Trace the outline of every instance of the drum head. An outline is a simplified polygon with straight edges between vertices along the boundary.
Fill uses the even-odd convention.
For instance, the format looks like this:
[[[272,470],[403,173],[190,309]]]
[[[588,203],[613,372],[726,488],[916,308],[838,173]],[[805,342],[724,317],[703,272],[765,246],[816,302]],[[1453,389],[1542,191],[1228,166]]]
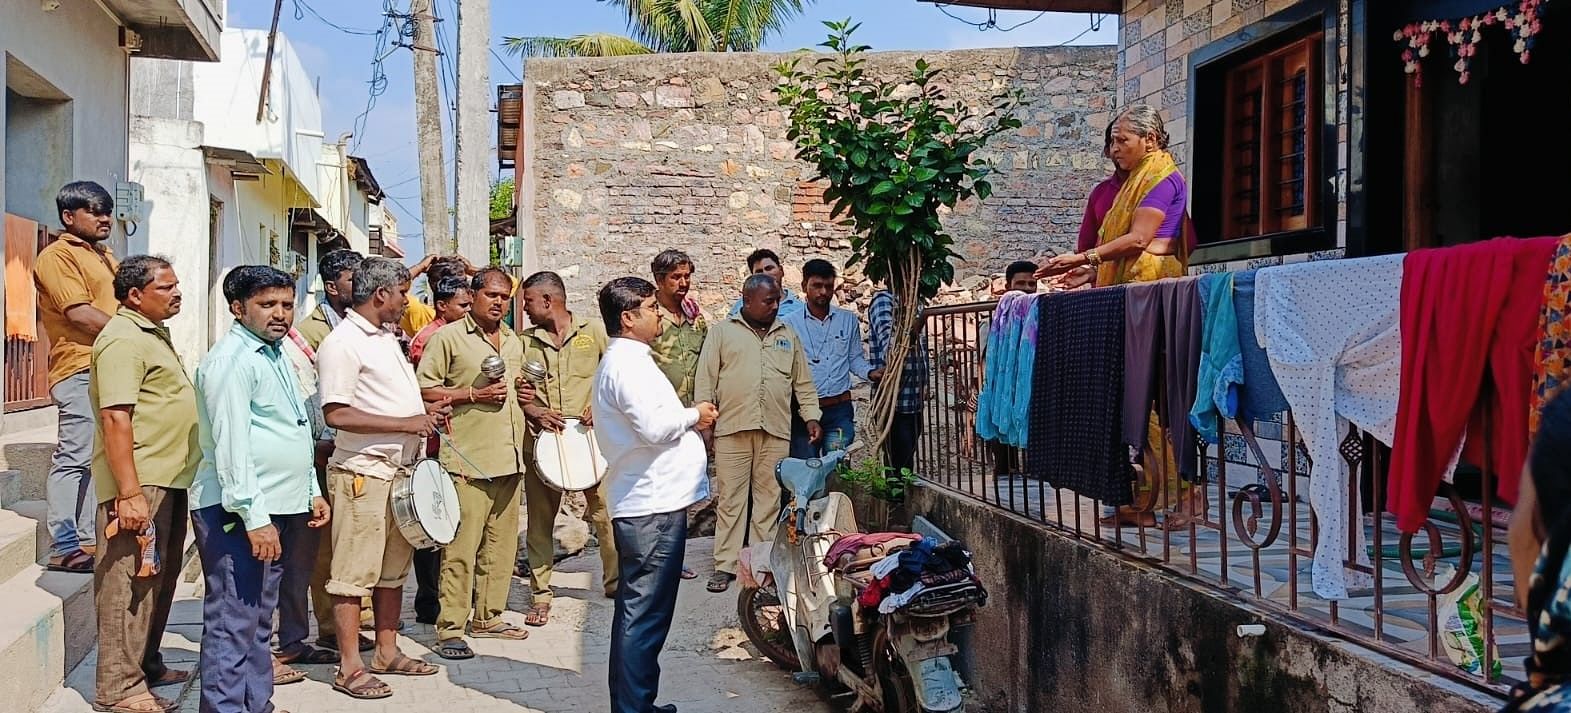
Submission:
[[[580,491],[595,487],[599,482],[607,466],[606,460],[595,441],[592,428],[584,426],[579,419],[568,418],[562,433],[540,432],[535,445],[535,459],[543,480],[548,484],[565,491]]]
[[[443,545],[451,543],[455,537],[460,515],[457,493],[450,476],[435,459],[423,459],[416,464],[411,475],[411,489],[413,506],[421,525],[431,539]]]

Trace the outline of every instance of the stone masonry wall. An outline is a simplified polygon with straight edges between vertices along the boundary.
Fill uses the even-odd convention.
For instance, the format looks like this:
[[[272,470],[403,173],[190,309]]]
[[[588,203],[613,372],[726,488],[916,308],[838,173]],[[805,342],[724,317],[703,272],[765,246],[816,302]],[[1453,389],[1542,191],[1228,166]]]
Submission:
[[[694,294],[710,313],[721,312],[738,294],[748,252],[761,246],[779,251],[787,268],[787,287],[798,289],[801,262],[820,255],[842,265],[849,253],[845,230],[828,223],[828,208],[808,166],[795,159],[784,110],[775,104],[776,65],[785,54],[683,54],[605,59],[540,59],[527,62],[526,141],[534,142],[521,172],[535,199],[520,212],[520,232],[533,243],[537,266],[562,272],[574,304],[587,307],[597,286],[620,275],[648,276],[650,258],[669,246],[687,251],[697,263]],[[1100,155],[1101,131],[1115,103],[1115,52],[1110,46],[915,53],[874,53],[870,72],[903,76],[920,56],[942,69],[941,81],[954,97],[980,105],[1001,89],[1022,89],[1031,104],[1021,114],[1025,126],[994,139],[986,154],[999,170],[990,200],[962,204],[945,221],[964,260],[956,266],[957,279],[1000,273],[1009,261],[1072,248],[1088,191],[1110,169]],[[848,303],[867,293],[854,274],[840,300]]]

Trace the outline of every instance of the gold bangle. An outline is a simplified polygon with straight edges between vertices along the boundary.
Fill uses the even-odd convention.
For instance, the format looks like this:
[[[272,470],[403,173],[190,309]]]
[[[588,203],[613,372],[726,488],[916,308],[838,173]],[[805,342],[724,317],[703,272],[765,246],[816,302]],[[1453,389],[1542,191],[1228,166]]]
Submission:
[[[1099,267],[1102,263],[1102,258],[1096,249],[1089,249],[1082,254],[1086,259],[1087,265],[1094,268]]]

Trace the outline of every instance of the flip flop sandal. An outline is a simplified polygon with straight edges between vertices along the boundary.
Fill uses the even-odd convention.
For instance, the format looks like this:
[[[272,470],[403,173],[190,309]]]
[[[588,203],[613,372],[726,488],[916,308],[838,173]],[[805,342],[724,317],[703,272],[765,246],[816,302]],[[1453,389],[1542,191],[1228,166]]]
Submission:
[[[525,625],[532,627],[542,627],[549,623],[551,605],[548,603],[537,603],[532,605],[525,614]]]
[[[279,686],[297,683],[306,679],[306,672],[294,668],[286,664],[278,663],[275,659],[275,664],[273,668],[273,682],[275,686]]]
[[[148,688],[161,687],[182,684],[191,679],[192,675],[192,671],[186,670],[166,669],[164,673],[155,679],[151,679],[147,682]]]
[[[692,580],[697,578],[698,576],[697,572],[687,567],[683,567],[680,576],[681,579],[686,580]]]
[[[425,662],[400,654],[386,666],[377,667],[374,663],[367,668],[373,673],[379,675],[391,675],[417,677],[436,675],[441,669]]]
[[[450,660],[464,660],[473,658],[475,654],[463,639],[453,639],[446,641],[440,642],[434,652],[442,658]]]
[[[529,638],[529,632],[509,623],[503,622],[494,626],[483,629],[471,627],[471,635],[476,638],[484,638],[510,640],[523,640]]]
[[[728,573],[716,571],[709,579],[706,585],[707,592],[715,593],[722,593],[726,591],[735,577]]]
[[[363,668],[345,678],[335,677],[331,688],[352,698],[362,700],[368,700],[388,698],[393,695],[392,691],[385,683],[371,675],[367,669]]]
[[[278,656],[277,660],[281,663],[288,665],[296,664],[309,665],[334,664],[340,662],[340,654],[335,650],[306,646],[301,652],[291,657]]]
[[[99,713],[166,713],[177,707],[176,703],[148,693],[146,698],[126,699],[112,705],[93,703],[91,708]]]
[[[46,570],[54,572],[89,574],[94,570],[94,557],[81,550],[77,550],[62,557],[58,563],[51,560],[46,566]]]

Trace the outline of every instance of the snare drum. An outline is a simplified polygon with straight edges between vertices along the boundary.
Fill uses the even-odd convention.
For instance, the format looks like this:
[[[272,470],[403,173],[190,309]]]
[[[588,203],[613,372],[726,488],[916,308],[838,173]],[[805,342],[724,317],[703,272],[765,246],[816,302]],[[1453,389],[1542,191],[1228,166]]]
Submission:
[[[451,478],[435,459],[419,460],[409,475],[396,478],[392,490],[391,505],[397,527],[415,549],[430,549],[444,547],[453,541],[459,521],[460,513],[458,497]]]
[[[598,447],[592,427],[583,426],[579,419],[567,417],[565,427],[560,433],[544,431],[537,436],[534,452],[537,469],[543,482],[560,491],[581,491],[593,488],[601,481],[608,464]]]

